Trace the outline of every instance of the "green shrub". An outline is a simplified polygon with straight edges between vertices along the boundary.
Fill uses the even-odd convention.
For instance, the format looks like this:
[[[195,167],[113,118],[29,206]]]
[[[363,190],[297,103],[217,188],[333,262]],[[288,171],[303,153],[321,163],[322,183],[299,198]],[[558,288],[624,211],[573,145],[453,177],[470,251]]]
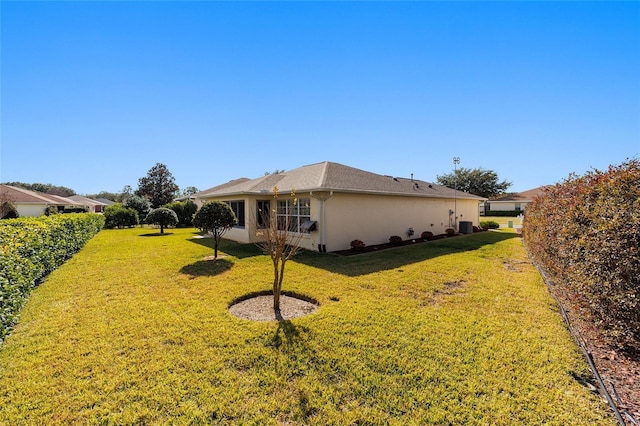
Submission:
[[[103,227],[104,219],[102,215],[90,214],[49,215],[39,218],[23,218],[0,221],[0,341],[1,343],[17,320],[18,314],[30,291],[39,281],[69,258]]]
[[[63,212],[64,214],[79,213],[86,213],[90,210],[89,209],[88,207],[76,207],[74,208],[65,208]]]
[[[486,210],[485,213],[486,216],[503,217],[516,217],[522,214],[524,214],[524,211],[520,210]]]
[[[139,224],[139,218],[138,213],[135,209],[123,207],[125,206],[119,202],[105,208],[104,213],[105,223],[104,227],[108,229],[133,227]]]
[[[535,261],[543,267],[557,284],[571,293],[588,309],[592,318],[605,334],[611,338],[611,343],[624,347],[640,348],[640,162],[636,159],[618,166],[612,166],[606,171],[593,171],[581,177],[571,175],[566,181],[551,188],[528,205],[523,225],[525,243]]]
[[[498,223],[494,221],[481,221],[480,223],[480,227],[484,229],[497,229],[500,227],[499,223]]]
[[[197,206],[192,200],[187,200],[183,202],[176,201],[165,205],[162,207],[168,208],[174,211],[178,218],[178,222],[177,226],[182,227],[188,227],[193,226],[193,216],[197,210]]]

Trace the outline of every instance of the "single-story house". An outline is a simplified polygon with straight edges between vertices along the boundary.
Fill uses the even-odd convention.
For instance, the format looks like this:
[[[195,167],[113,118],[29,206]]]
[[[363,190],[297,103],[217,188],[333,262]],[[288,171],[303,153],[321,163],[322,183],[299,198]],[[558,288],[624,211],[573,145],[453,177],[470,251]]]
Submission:
[[[92,199],[79,195],[74,195],[67,198],[76,202],[79,207],[83,207],[87,208],[89,213],[103,213],[106,206],[109,206],[106,203]]]
[[[491,216],[492,212],[524,212],[528,203],[533,202],[533,199],[542,194],[547,186],[544,186],[517,193],[511,193],[492,198],[484,203],[484,215]]]
[[[11,203],[15,208],[20,217],[34,217],[44,215],[48,207],[54,207],[60,210],[77,206],[76,202],[68,198],[27,190],[22,188],[1,184],[0,187],[0,200]]]
[[[244,243],[259,242],[263,234],[260,230],[266,225],[262,212],[276,212],[279,223],[291,223],[296,231],[303,234],[300,246],[306,249],[324,252],[348,249],[351,241],[358,239],[369,245],[387,242],[393,234],[406,239],[413,237],[418,238],[422,232],[429,231],[435,235],[443,233],[449,228],[457,228],[459,221],[479,225],[479,204],[484,198],[413,178],[402,178],[380,175],[332,162],[322,162],[279,173],[271,174],[255,179],[241,178],[195,194],[195,201],[198,206],[210,201],[221,201],[229,204],[238,218],[238,225],[225,234],[225,238]],[[277,199],[273,194],[277,187]]]
[[[104,204],[105,207],[111,205],[115,204],[115,202],[111,200],[104,198],[98,198],[95,200],[103,204]]]

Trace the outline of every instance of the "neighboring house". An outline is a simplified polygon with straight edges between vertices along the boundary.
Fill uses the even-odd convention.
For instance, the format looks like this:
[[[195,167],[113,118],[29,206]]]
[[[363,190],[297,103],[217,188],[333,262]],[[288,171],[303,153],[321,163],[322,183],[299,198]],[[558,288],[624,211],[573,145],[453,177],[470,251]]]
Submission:
[[[103,204],[104,204],[105,207],[111,205],[115,204],[115,202],[111,200],[104,198],[98,198],[95,200]]]
[[[410,178],[398,178],[380,175],[331,162],[322,162],[301,167],[287,172],[271,174],[255,179],[242,178],[195,194],[198,206],[209,201],[223,201],[231,206],[239,221],[238,225],[225,234],[225,238],[244,243],[258,242],[262,237],[261,229],[265,224],[261,212],[276,212],[279,222],[293,224],[297,231],[304,234],[301,243],[302,248],[324,252],[348,249],[351,241],[358,239],[369,245],[388,242],[390,236],[397,235],[407,240],[412,234],[417,239],[424,230],[441,235],[448,227],[454,227],[456,219],[478,225],[479,221],[478,205],[484,198],[442,186]],[[274,198],[273,188],[277,186],[278,196]]]
[[[2,184],[0,187],[0,198],[4,201],[8,201],[12,203],[20,217],[39,216],[44,215],[48,207],[54,207],[61,211],[66,207],[73,207],[77,205],[76,202],[67,198],[58,196],[41,193],[32,191],[17,187]]]
[[[534,198],[542,194],[547,186],[544,186],[518,193],[511,193],[503,195],[490,199],[484,203],[484,215],[491,216],[492,212],[524,212],[528,203],[533,201]]]
[[[87,208],[89,213],[103,213],[105,208],[108,204],[82,196],[78,195],[67,197],[67,198],[76,202],[78,206]]]

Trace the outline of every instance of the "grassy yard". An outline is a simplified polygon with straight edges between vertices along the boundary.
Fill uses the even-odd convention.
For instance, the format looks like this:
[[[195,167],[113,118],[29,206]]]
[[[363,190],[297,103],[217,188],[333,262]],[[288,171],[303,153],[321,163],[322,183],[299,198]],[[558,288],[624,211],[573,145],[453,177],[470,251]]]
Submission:
[[[515,425],[616,425],[606,405],[577,380],[589,373],[539,275],[527,259],[521,240],[509,232],[486,232],[349,257],[304,253],[289,262],[283,288],[315,298],[321,306],[314,314],[290,321],[260,323],[236,318],[226,311],[231,300],[251,292],[270,289],[271,262],[253,247],[222,242],[222,259],[216,262],[202,260],[213,253],[208,239],[193,239],[194,229],[172,229],[167,236],[154,236],[155,229],[103,230],[83,249],[34,291],[14,332],[0,349],[0,424],[280,424]]]
[[[480,222],[488,221],[492,221],[496,222],[500,225],[500,229],[508,228],[508,222],[511,221],[513,225],[522,225],[522,219],[518,217],[495,216],[480,216]]]

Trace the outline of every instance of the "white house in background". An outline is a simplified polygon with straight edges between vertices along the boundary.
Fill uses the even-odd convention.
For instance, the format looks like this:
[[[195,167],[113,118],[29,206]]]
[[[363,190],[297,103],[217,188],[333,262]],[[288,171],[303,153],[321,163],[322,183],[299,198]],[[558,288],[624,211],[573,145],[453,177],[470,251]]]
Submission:
[[[369,245],[387,242],[391,236],[396,235],[406,239],[413,235],[418,238],[422,232],[429,231],[436,235],[456,226],[457,222],[479,225],[479,204],[484,198],[416,179],[384,176],[332,162],[320,162],[281,173],[267,175],[256,179],[241,178],[194,194],[197,206],[210,201],[223,201],[231,206],[239,221],[238,225],[225,234],[225,238],[244,243],[259,242],[263,234],[261,230],[265,224],[260,212],[276,212],[281,223],[292,224],[296,231],[303,234],[301,247],[322,252],[349,249],[351,241],[358,239]],[[273,189],[277,187],[278,197],[274,198]]]
[[[484,214],[488,216],[492,215],[491,211],[496,212],[509,211],[524,212],[528,203],[533,202],[533,199],[542,194],[547,186],[544,186],[518,193],[511,193],[503,195],[490,199],[484,203]]]
[[[2,184],[0,187],[0,198],[3,202],[8,201],[12,203],[20,217],[28,217],[44,215],[47,208],[51,206],[63,211],[65,207],[71,208],[79,204],[68,198],[52,195],[36,192],[17,187]]]

